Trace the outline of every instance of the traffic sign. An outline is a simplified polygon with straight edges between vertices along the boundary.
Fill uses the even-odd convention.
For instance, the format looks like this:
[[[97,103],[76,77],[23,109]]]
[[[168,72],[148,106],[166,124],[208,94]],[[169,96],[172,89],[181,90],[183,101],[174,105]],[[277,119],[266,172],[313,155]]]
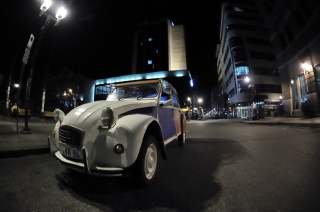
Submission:
[[[22,61],[24,64],[27,64],[31,49],[34,39],[34,35],[32,33],[30,37],[26,48],[24,54]]]

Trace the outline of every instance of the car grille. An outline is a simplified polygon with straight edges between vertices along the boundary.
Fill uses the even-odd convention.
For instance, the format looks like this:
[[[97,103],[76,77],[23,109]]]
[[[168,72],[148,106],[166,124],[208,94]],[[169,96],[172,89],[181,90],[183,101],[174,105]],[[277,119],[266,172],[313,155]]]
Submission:
[[[84,137],[84,132],[81,130],[80,129],[69,126],[61,126],[59,130],[59,140],[64,143],[71,145],[77,146],[81,146],[83,137]]]

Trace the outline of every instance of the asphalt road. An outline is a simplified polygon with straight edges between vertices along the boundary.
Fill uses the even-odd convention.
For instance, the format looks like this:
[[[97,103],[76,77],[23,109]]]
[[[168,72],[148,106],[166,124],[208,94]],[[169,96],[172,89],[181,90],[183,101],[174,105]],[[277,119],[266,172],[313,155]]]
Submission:
[[[167,146],[168,160],[161,162],[156,183],[147,187],[138,187],[131,178],[100,178],[68,173],[49,154],[44,154],[0,159],[0,211],[194,211],[320,211],[320,177],[319,156],[320,144],[318,140],[320,133],[319,129],[314,129],[280,126],[251,125],[240,123],[234,123],[229,120],[215,120],[210,122],[202,121],[189,123],[186,145],[182,148],[175,142]]]

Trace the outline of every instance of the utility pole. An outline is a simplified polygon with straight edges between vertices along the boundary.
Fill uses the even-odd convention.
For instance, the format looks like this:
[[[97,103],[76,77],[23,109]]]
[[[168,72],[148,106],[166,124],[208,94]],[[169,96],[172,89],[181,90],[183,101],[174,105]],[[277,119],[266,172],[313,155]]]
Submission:
[[[31,132],[28,126],[29,113],[30,107],[30,96],[32,79],[36,61],[39,49],[40,46],[44,36],[46,29],[46,28],[50,21],[50,17],[49,15],[44,25],[41,29],[41,31],[39,39],[36,45],[36,47],[33,55],[31,59],[32,59],[31,63],[31,67],[29,71],[29,74],[27,79],[25,101],[26,99],[25,106],[25,125],[23,131],[22,129],[22,133],[28,134],[32,133]]]
[[[17,107],[20,108],[20,99],[22,80],[24,73],[25,68],[28,62],[32,46],[32,45],[34,41],[34,36],[35,35],[31,34],[25,50],[24,55],[22,59],[22,66],[20,74],[19,87],[17,101]],[[17,134],[18,132],[18,118],[17,120]],[[18,114],[17,115],[18,117]]]

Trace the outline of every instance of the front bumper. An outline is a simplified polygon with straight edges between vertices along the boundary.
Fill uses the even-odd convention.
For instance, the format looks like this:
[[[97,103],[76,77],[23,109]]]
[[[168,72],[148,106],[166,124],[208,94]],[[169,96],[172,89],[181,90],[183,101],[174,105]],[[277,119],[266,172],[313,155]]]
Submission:
[[[88,175],[104,176],[108,176],[112,177],[121,176],[123,175],[124,169],[123,168],[111,167],[103,167],[95,165],[90,161],[89,160],[87,152],[87,151],[84,145],[82,148],[82,154],[83,162],[78,162],[71,160],[70,160],[62,155],[59,150],[54,143],[54,142],[49,136],[48,140],[50,152],[61,164],[67,168],[83,173],[90,174]],[[88,164],[92,164],[89,168]]]
[[[88,159],[84,157],[84,163],[80,162],[76,162],[68,159],[63,156],[59,151],[58,151],[54,153],[55,158],[62,164],[66,167],[73,170],[91,175],[102,176],[109,176],[111,177],[122,176],[123,174],[124,169],[120,168],[110,167],[102,167],[96,166],[93,168],[89,168],[87,164],[88,164],[87,161]]]

